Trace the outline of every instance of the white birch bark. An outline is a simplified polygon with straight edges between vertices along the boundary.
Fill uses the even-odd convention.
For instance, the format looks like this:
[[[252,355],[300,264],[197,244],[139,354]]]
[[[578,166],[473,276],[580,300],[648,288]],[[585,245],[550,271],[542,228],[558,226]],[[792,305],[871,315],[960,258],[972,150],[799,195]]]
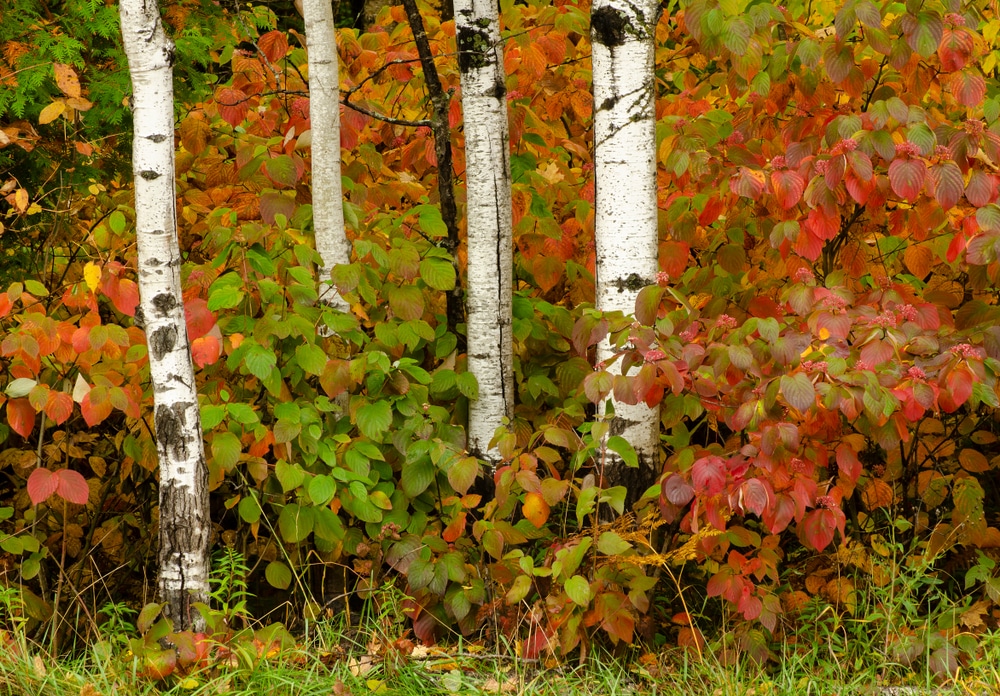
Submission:
[[[319,273],[321,302],[341,311],[348,312],[350,308],[330,282],[332,270],[335,265],[350,263],[351,247],[345,233],[341,171],[339,67],[331,0],[302,0],[301,9],[305,26],[308,54],[311,138],[312,206],[316,248],[323,261]]]
[[[210,526],[208,480],[195,379],[186,327],[181,289],[180,256],[176,222],[172,69],[173,45],[164,32],[156,0],[121,0],[121,28],[132,81],[134,126],[133,157],[141,319],[145,324],[154,401],[154,418],[159,466],[159,562],[158,591],[176,630],[202,630],[205,624],[191,602],[207,602],[209,593],[209,540]]]
[[[513,413],[514,389],[511,327],[512,323],[512,221],[509,152],[509,136],[503,56],[496,0],[455,0],[454,4],[462,94],[466,164],[468,262],[467,281],[467,332],[468,370],[476,376],[479,390],[478,398],[469,404],[468,447],[471,453],[496,465],[501,459],[498,449],[488,447],[496,429]]]
[[[654,282],[658,267],[654,50],[655,29],[658,13],[659,0],[595,0],[592,9],[592,62],[593,66],[596,277],[596,309],[633,314],[639,289]],[[618,456],[610,451],[604,473],[610,485],[628,485],[627,501],[634,502],[654,480],[659,471],[659,411],[643,404],[631,405],[615,402],[610,434],[623,436],[637,452],[640,471],[629,471]],[[607,339],[597,346],[597,361],[605,362],[612,373],[621,370]]]

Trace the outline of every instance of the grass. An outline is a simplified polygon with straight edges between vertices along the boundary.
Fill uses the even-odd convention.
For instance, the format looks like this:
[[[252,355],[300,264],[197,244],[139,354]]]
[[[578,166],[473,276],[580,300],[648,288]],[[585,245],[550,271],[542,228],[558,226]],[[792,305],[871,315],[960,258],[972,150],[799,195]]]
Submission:
[[[14,696],[75,696],[165,694],[199,696],[205,695],[342,696],[376,694],[416,696],[514,694],[545,696],[607,695],[664,696],[777,696],[905,694],[960,694],[972,696],[1000,693],[1000,636],[984,634],[977,659],[970,660],[954,680],[939,684],[928,670],[908,671],[888,662],[872,643],[859,638],[849,652],[831,653],[827,643],[773,645],[774,659],[760,665],[747,658],[725,663],[726,640],[708,646],[700,659],[696,652],[673,649],[658,653],[594,654],[581,666],[527,662],[516,657],[463,651],[453,647],[429,651],[419,647],[409,656],[388,651],[375,656],[355,639],[345,645],[341,627],[325,621],[314,626],[309,639],[279,655],[251,664],[218,667],[157,683],[138,673],[126,651],[108,658],[96,648],[74,658],[51,659],[42,648],[17,637],[0,656],[0,694]],[[827,621],[822,631],[845,629]],[[369,648],[381,638],[368,633]]]
[[[920,694],[978,696],[1000,693],[1000,633],[990,633],[968,616],[978,596],[955,590],[963,585],[934,571],[933,558],[925,558],[889,540],[882,562],[890,571],[885,582],[876,584],[871,563],[841,563],[832,579],[847,578],[851,592],[834,602],[817,594],[783,616],[783,624],[773,636],[751,623],[731,621],[720,601],[706,599],[694,613],[702,630],[715,636],[703,649],[662,648],[648,651],[635,648],[591,652],[581,666],[569,661],[520,659],[514,646],[484,647],[455,639],[452,645],[430,649],[409,641],[400,591],[390,584],[378,591],[378,602],[367,602],[359,628],[329,619],[310,623],[293,648],[261,657],[249,631],[243,643],[234,645],[228,659],[217,659],[209,668],[157,682],[142,673],[131,649],[139,644],[135,627],[136,611],[120,604],[101,607],[100,640],[79,648],[71,657],[51,658],[44,632],[35,642],[17,616],[23,616],[16,588],[0,590],[0,696],[201,695],[334,696],[400,695],[411,696],[528,694],[532,696],[618,695],[633,696],[916,696]],[[217,558],[213,582],[213,604],[230,625],[255,624],[247,611],[249,595],[241,558],[230,553]],[[804,585],[790,574],[786,588]],[[993,569],[985,566],[968,571],[972,576]]]

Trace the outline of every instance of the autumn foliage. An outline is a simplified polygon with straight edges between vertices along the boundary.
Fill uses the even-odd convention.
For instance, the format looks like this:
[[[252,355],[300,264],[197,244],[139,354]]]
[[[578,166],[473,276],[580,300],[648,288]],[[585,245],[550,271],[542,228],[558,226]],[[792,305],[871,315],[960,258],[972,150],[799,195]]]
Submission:
[[[492,473],[464,451],[463,419],[477,386],[445,317],[445,294],[462,281],[440,241],[447,233],[437,206],[435,148],[426,119],[422,74],[404,11],[390,6],[367,31],[340,30],[345,210],[356,262],[336,269],[333,280],[353,309],[345,316],[319,305],[310,223],[308,66],[301,36],[259,7],[244,15],[239,32],[213,34],[212,58],[220,83],[177,111],[177,187],[188,329],[198,380],[219,542],[245,550],[261,583],[283,591],[338,567],[363,598],[387,580],[399,584],[415,637],[430,643],[449,631],[521,637],[525,656],[586,650],[595,639],[628,644],[657,633],[690,648],[732,607],[744,650],[760,655],[761,637],[795,632],[796,613],[810,597],[851,613],[850,595],[891,582],[893,561],[877,550],[899,519],[916,558],[952,573],[1000,545],[995,503],[1000,335],[995,293],[1000,277],[1000,106],[995,83],[999,21],[994,8],[950,2],[811,4],[694,0],[668,6],[657,28],[657,132],[662,271],[628,318],[594,312],[589,16],[575,3],[503,3],[515,227],[514,333],[518,407],[508,430],[496,438],[505,462]],[[0,292],[5,426],[0,468],[15,485],[0,502],[0,541],[9,583],[19,578],[34,593],[41,568],[54,568],[64,548],[69,571],[85,579],[118,568],[125,587],[150,564],[156,483],[145,339],[137,325],[131,193],[121,176],[78,183],[70,222],[31,206],[45,188],[40,180],[4,185],[6,226],[22,235],[54,225],[49,256]],[[609,448],[628,462],[635,453],[593,410],[607,396],[662,408],[664,473],[632,512],[623,509],[624,490],[602,476]],[[94,170],[110,165],[121,142],[56,129],[54,119],[81,124],[92,66],[56,64],[50,99],[33,122],[2,121],[6,148],[70,145]],[[425,19],[446,89],[459,90],[453,25],[428,9]],[[634,373],[626,377],[592,364],[592,347],[609,333]],[[684,593],[723,598],[696,618],[683,604]],[[464,174],[460,101],[453,99],[457,176]],[[979,573],[966,589],[1000,602],[992,575]],[[982,631],[991,618],[943,634]],[[608,524],[601,508],[633,513]]]

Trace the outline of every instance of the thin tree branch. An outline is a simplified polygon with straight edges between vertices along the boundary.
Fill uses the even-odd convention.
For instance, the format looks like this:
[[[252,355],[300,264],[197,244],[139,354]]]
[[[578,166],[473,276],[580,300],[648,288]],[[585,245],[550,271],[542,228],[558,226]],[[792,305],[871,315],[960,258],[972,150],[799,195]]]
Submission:
[[[457,255],[459,240],[457,217],[457,206],[454,195],[454,179],[449,118],[450,96],[444,89],[438,74],[423,21],[416,0],[402,0],[418,51],[432,108],[431,128],[433,132],[438,173],[438,187],[442,218],[448,230],[447,239],[442,243],[450,253],[456,269],[456,277],[460,278]],[[457,282],[455,288],[447,294],[447,316],[449,329],[458,335],[457,326],[465,321],[465,315],[461,284]]]

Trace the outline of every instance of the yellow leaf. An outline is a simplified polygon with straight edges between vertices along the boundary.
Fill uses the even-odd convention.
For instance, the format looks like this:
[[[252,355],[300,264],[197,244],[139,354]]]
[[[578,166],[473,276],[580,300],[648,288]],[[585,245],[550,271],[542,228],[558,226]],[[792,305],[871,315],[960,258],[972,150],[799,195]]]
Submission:
[[[61,100],[57,100],[44,108],[39,115],[39,124],[44,125],[52,122],[65,112],[66,108],[65,102]]]
[[[93,292],[96,292],[101,279],[102,271],[100,267],[93,262],[89,262],[85,265],[84,272],[84,279],[88,288]]]
[[[179,683],[179,686],[184,689],[191,690],[196,688],[199,686],[199,682],[195,678],[188,677]]]
[[[19,212],[23,213],[28,209],[29,197],[27,190],[23,188],[19,188],[15,193],[14,198],[14,206],[17,210]]]
[[[550,512],[550,506],[540,494],[531,492],[526,495],[522,510],[525,518],[533,525],[537,528],[541,528],[547,520]]]

